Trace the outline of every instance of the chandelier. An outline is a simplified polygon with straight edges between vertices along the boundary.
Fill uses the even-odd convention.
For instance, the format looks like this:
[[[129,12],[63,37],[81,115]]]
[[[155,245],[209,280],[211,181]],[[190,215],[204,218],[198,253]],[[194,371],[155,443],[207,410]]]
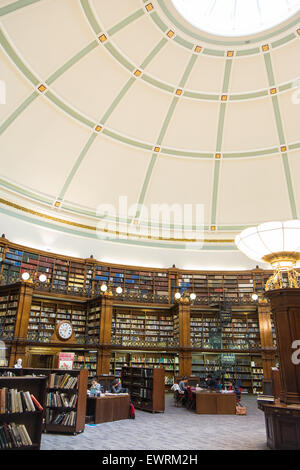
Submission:
[[[277,289],[287,287],[298,288],[298,275],[295,269],[297,263],[300,259],[300,220],[290,220],[283,222],[270,222],[261,224],[256,227],[251,227],[244,230],[235,238],[235,242],[239,250],[252,259],[270,264],[274,270],[273,274],[268,280],[265,286],[266,290]]]

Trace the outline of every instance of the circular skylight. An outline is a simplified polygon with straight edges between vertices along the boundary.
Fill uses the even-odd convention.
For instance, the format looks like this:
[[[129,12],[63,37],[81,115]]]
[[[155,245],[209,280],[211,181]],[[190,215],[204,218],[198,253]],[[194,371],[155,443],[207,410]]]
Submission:
[[[190,23],[201,30],[205,31],[212,34],[224,36],[243,36],[255,34],[264,31],[277,25],[288,19],[300,10],[300,0],[171,0],[178,12]]]

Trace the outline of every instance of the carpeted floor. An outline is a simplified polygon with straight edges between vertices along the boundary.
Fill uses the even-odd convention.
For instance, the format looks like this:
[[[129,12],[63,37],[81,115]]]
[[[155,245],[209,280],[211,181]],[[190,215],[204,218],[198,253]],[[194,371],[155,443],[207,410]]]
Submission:
[[[150,413],[137,410],[135,420],[124,420],[115,422],[99,424],[94,426],[86,425],[84,433],[75,436],[47,433],[42,435],[41,450],[48,450],[178,450],[266,450],[266,432],[263,412],[257,409],[257,401],[255,396],[242,396],[242,403],[247,406],[247,416],[227,415],[199,415],[184,408],[176,408],[173,403],[173,395],[166,395],[166,406],[165,413]]]

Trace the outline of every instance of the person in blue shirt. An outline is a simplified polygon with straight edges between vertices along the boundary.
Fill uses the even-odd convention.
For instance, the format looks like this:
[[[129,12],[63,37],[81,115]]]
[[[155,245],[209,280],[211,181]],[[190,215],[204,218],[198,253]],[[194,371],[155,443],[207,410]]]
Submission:
[[[128,393],[128,389],[127,388],[123,388],[121,384],[121,380],[118,378],[117,378],[113,380],[111,387],[112,393]]]
[[[95,394],[95,395],[99,393],[103,393],[104,391],[103,387],[102,385],[98,383],[96,378],[93,378],[90,390],[91,394]]]

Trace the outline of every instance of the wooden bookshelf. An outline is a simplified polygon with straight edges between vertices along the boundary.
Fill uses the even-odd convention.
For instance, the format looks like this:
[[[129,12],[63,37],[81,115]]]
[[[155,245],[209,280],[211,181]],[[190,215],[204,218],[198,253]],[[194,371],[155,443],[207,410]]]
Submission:
[[[136,408],[146,411],[155,412],[164,412],[165,408],[165,371],[163,368],[143,367],[123,367],[121,376],[123,388],[128,388],[133,403]]]
[[[12,423],[24,425],[33,444],[29,446],[14,447],[7,450],[21,450],[25,449],[34,450],[40,450],[41,436],[43,424],[43,411],[35,410],[37,411],[13,412],[0,414],[0,428],[3,423],[9,424]],[[45,405],[46,385],[47,379],[45,376],[41,377],[6,377],[0,376],[0,388],[15,389],[18,391],[28,391],[35,396],[35,397],[43,408]]]
[[[63,393],[70,397],[75,394],[77,395],[76,405],[74,407],[62,406],[45,406],[43,416],[44,420],[43,431],[48,432],[71,433],[76,434],[84,431],[85,424],[86,404],[88,381],[88,371],[85,369],[79,370],[49,369],[24,368],[20,369],[10,368],[0,368],[0,374],[6,373],[8,372],[17,376],[25,379],[25,375],[31,376],[29,375],[38,376],[42,375],[47,378],[46,387],[46,395],[44,403],[46,404],[50,393]],[[56,374],[57,378],[67,374],[77,379],[76,385],[70,389],[57,386],[49,387],[50,374]],[[76,413],[74,423],[71,425],[56,424],[51,422],[47,422],[51,411],[52,413],[53,421],[58,414],[63,413],[68,413],[72,412]]]

